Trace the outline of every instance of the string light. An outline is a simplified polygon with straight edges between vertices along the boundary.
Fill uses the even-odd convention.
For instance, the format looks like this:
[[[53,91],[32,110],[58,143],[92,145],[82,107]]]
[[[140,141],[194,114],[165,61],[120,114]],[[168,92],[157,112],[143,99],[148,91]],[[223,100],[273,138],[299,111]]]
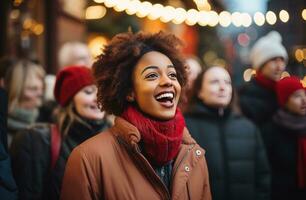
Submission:
[[[279,17],[281,21],[285,23],[289,21],[289,13],[287,11],[283,10],[282,9],[279,13]]]
[[[228,27],[231,23],[231,15],[230,13],[226,11],[222,11],[219,15],[219,21],[220,25],[224,27]]]
[[[141,3],[139,9],[136,13],[137,16],[141,18],[145,17],[150,13],[152,6],[153,5],[149,2],[145,1],[146,2]]]
[[[106,8],[103,6],[91,6],[87,8],[85,12],[85,18],[88,20],[95,19],[99,19],[104,17],[106,13]]]
[[[274,12],[272,11],[268,11],[266,14],[266,20],[268,24],[273,25],[276,23],[277,19],[277,18]]]
[[[241,17],[241,13],[237,12],[233,12],[231,16],[232,16],[232,23],[235,25],[233,26],[240,27],[242,24]]]
[[[302,17],[306,22],[306,9],[303,9],[302,13]]]
[[[198,11],[194,9],[191,9],[187,11],[187,16],[185,22],[187,24],[191,26],[196,24],[198,21],[198,13],[199,13]]]
[[[254,17],[254,21],[256,25],[260,26],[264,25],[265,21],[265,17],[264,14],[260,13],[261,12],[257,12],[255,13],[253,19]]]
[[[252,24],[252,20],[251,16],[247,13],[243,13],[241,14],[242,26],[247,27],[248,27]]]
[[[162,16],[161,14],[160,20],[165,23],[166,23],[174,19],[175,15],[175,8],[171,6],[168,6],[164,7],[164,8],[162,12]]]
[[[210,20],[210,16],[208,12],[204,11],[200,11],[199,14],[199,19],[198,24],[201,26],[207,26]]]
[[[173,20],[171,21],[175,24],[179,24],[183,23],[186,19],[187,17],[187,13],[185,9],[181,8],[176,8],[175,11],[175,16]]]
[[[160,4],[154,4],[152,7],[152,8],[148,16],[148,17],[150,20],[154,20],[158,19],[161,15],[160,9],[161,11],[163,8],[164,7]],[[184,8],[183,10],[185,11]]]
[[[237,27],[250,27],[253,21],[258,26],[262,26],[266,22],[271,25],[275,24],[277,20],[277,17],[275,13],[269,10],[266,14],[260,12],[256,12],[253,16],[247,13],[242,13],[238,12],[230,13],[226,11],[222,11],[219,15],[214,11],[211,10],[211,7],[207,0],[194,0],[197,6],[198,10],[192,9],[187,10],[183,8],[175,8],[171,6],[164,6],[160,4],[153,4],[147,1],[142,2],[138,0],[93,0],[94,2],[99,3],[104,3],[105,7],[112,8],[118,12],[125,12],[129,15],[135,15],[140,18],[146,17],[151,20],[159,20],[165,23],[172,22],[175,24],[180,24],[185,23],[191,26],[197,24],[201,26],[215,26],[219,24],[224,27],[228,27],[231,23],[232,24]],[[285,23],[289,21],[290,17],[289,13],[285,10],[281,10],[279,13],[279,19]],[[302,14],[303,19],[306,20],[306,9],[303,9]]]

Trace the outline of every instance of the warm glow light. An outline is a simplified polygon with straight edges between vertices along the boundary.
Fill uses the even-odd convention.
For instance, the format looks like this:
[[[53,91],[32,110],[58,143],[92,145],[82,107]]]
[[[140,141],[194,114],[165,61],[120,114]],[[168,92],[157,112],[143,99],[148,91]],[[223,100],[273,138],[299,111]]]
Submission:
[[[208,13],[210,16],[208,24],[209,26],[213,27],[217,25],[219,21],[219,17],[217,13],[214,11],[209,11]]]
[[[242,24],[244,27],[248,27],[252,24],[252,20],[251,16],[247,13],[242,13],[241,16]]]
[[[281,78],[281,79],[285,77],[289,77],[290,76],[289,72],[285,71],[283,73],[282,71]]]
[[[28,18],[26,18],[23,23],[23,28],[26,29],[30,29],[34,23],[32,19]]]
[[[126,10],[125,10],[127,14],[132,15],[136,13],[139,9],[141,2],[138,0],[132,0],[134,1],[130,1]]]
[[[234,12],[233,14],[232,12],[232,22],[236,27],[240,27],[242,24],[241,15],[242,14],[238,12]]]
[[[102,3],[106,0],[92,0],[96,3]]]
[[[266,14],[266,20],[268,24],[273,25],[276,23],[277,19],[277,18],[274,12],[270,11],[269,10]]]
[[[175,11],[175,16],[173,20],[171,21],[175,24],[180,24],[185,21],[187,17],[187,13],[185,9],[181,8],[176,8]]]
[[[254,15],[254,21],[256,25],[261,26],[265,23],[265,18],[264,14],[263,14],[260,12],[256,12]]]
[[[306,77],[305,75],[302,81],[301,79],[301,82],[304,88],[306,88]]]
[[[104,3],[104,4],[106,7],[111,8],[118,4],[120,3],[116,1],[120,1],[118,0],[105,0]]]
[[[102,53],[104,47],[107,43],[107,39],[104,37],[102,36],[98,36],[90,40],[88,46],[93,57],[96,57]]]
[[[24,1],[22,0],[14,0],[13,4],[15,5],[13,6],[18,6]]]
[[[252,76],[256,74],[256,71],[254,69],[248,68],[250,69],[246,69],[243,74],[244,81],[249,82],[251,80]]]
[[[166,23],[174,19],[175,15],[175,8],[171,6],[166,6],[162,11],[162,16],[161,14],[160,20],[165,23]]]
[[[306,9],[303,9],[302,13],[302,17],[306,22]]]
[[[99,19],[104,17],[106,13],[106,8],[103,6],[91,6],[87,8],[85,14],[85,19],[89,20],[94,19]]]
[[[289,21],[289,13],[287,11],[283,10],[281,10],[279,14],[279,17],[281,21],[285,23]]]
[[[158,19],[161,15],[162,14],[161,11],[164,7],[160,4],[154,4],[152,7],[152,8],[148,16],[148,17],[150,20],[154,20]]]
[[[226,11],[222,11],[219,15],[219,24],[224,27],[228,27],[231,23],[231,15],[230,13]]]
[[[299,49],[298,48],[295,52],[295,56],[297,61],[300,62],[302,62],[304,58],[304,55],[303,50]]]
[[[114,10],[118,12],[122,12],[123,11],[127,8],[130,1],[128,0],[121,0],[119,4],[115,5]]]
[[[208,25],[208,24],[210,20],[210,16],[208,12],[204,11],[200,11],[199,14],[198,24],[202,26],[204,26]]]
[[[11,11],[10,16],[11,19],[17,19],[20,15],[20,11],[17,9],[15,9]]]
[[[187,24],[191,26],[197,23],[198,19],[198,15],[199,13],[198,11],[194,9],[191,9],[187,11],[187,16],[185,21],[186,23]]]
[[[142,2],[140,5],[138,12],[135,14],[139,17],[142,18],[148,15],[150,12],[152,8],[152,4],[150,2],[144,1],[146,2]]]
[[[37,24],[34,26],[33,27],[31,30],[35,33],[34,34],[38,35],[42,34],[44,30],[44,26],[41,24]]]
[[[197,8],[198,10],[203,11],[209,11],[211,10],[211,6],[208,2],[207,0],[194,0],[195,4],[196,2]]]

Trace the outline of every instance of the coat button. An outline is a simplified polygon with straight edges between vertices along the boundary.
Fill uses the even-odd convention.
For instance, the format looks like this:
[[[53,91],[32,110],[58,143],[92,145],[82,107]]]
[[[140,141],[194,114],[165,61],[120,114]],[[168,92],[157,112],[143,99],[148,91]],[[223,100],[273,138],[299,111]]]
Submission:
[[[190,170],[191,169],[187,166],[184,167],[186,168],[184,168],[186,172],[189,172]]]
[[[203,153],[199,150],[196,150],[196,155],[199,156]]]

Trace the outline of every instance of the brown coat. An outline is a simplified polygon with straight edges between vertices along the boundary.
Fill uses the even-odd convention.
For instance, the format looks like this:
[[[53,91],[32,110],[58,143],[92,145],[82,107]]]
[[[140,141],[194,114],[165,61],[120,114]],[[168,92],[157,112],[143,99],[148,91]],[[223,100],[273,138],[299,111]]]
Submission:
[[[96,200],[100,199],[115,200],[119,199],[126,200],[171,200],[211,200],[211,196],[207,166],[204,155],[205,151],[192,139],[187,129],[184,130],[183,141],[176,159],[173,166],[171,189],[171,194],[168,190],[144,156],[141,154],[137,143],[140,141],[140,134],[137,128],[123,119],[119,117],[115,119],[115,125],[110,129],[88,140],[74,149],[67,163],[61,195],[61,200]]]

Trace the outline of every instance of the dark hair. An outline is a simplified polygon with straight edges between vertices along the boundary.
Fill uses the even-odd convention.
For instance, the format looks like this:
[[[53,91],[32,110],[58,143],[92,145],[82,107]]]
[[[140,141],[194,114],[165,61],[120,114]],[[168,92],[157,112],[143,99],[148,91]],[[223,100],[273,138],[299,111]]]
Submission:
[[[177,72],[177,77],[180,84],[184,87],[186,80],[185,65],[180,52],[180,47],[182,46],[182,42],[174,35],[161,32],[153,34],[149,33],[139,32],[134,34],[130,32],[122,33],[115,36],[104,49],[103,53],[99,56],[97,61],[93,65],[93,72],[98,91],[97,99],[99,108],[110,114],[119,115],[122,113],[128,104],[126,97],[132,89],[132,75],[134,68],[138,61],[146,52],[153,51],[157,51],[167,56],[172,62]]]

